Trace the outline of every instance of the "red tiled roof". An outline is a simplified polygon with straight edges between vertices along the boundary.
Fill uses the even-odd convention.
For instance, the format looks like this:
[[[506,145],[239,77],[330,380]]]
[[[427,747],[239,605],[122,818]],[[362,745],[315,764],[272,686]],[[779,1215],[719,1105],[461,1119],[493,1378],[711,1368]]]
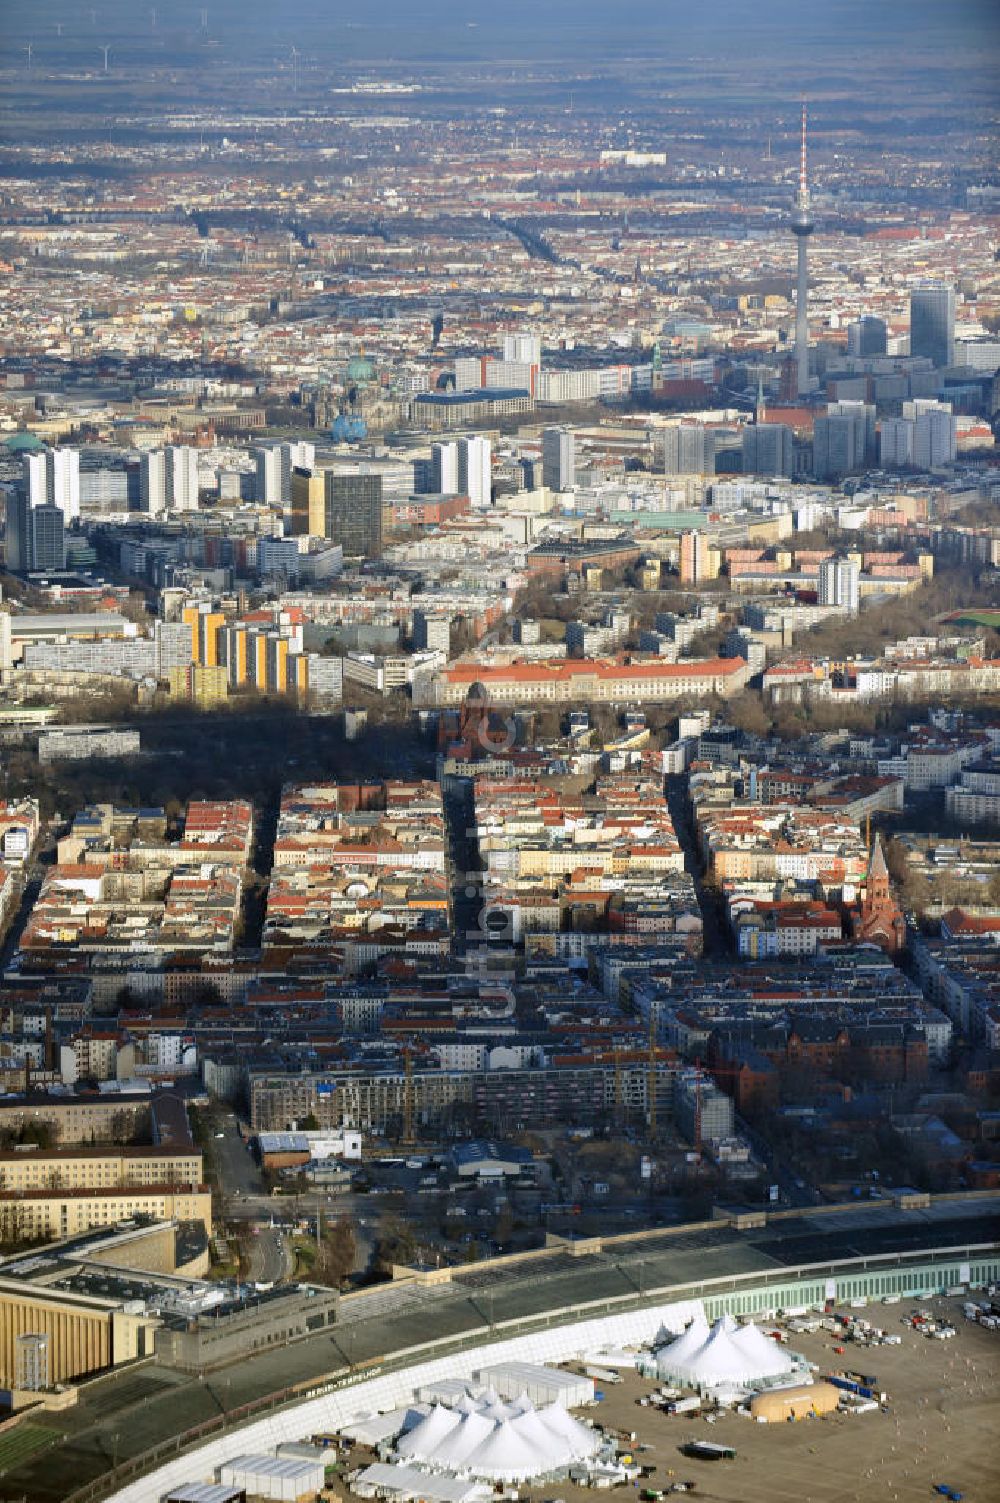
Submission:
[[[745,660],[719,658],[666,664],[660,659],[649,660],[616,658],[572,661],[551,659],[494,666],[471,662],[458,663],[443,671],[442,676],[447,682],[468,683],[511,680],[540,683],[584,677],[611,679],[626,677],[646,677],[651,679],[725,677],[745,669]]]

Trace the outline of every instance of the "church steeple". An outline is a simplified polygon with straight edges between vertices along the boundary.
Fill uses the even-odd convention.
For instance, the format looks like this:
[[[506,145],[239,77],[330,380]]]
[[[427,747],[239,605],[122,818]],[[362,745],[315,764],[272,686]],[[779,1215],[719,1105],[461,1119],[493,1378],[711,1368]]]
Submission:
[[[866,896],[869,902],[891,901],[890,878],[881,841],[876,835],[871,851],[868,868],[866,888]]]
[[[874,941],[893,954],[906,944],[905,920],[892,895],[889,873],[881,840],[876,836],[869,858],[864,895],[860,910],[859,938]]]

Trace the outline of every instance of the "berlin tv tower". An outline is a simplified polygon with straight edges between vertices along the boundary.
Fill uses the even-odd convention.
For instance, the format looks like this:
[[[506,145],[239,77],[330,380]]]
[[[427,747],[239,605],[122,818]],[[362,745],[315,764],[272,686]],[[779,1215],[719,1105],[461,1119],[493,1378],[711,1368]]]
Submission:
[[[808,294],[808,265],[807,242],[814,229],[807,176],[807,110],[804,101],[802,107],[799,187],[789,227],[797,241],[797,277],[795,343],[797,370],[797,393],[801,396],[809,392],[808,329],[807,298]]]

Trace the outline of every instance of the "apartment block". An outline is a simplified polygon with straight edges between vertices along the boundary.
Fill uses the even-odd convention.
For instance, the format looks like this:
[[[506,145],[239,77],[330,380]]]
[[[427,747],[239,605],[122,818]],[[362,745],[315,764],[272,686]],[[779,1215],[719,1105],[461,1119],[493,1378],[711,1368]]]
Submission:
[[[750,676],[748,664],[742,659],[696,659],[675,663],[626,656],[600,660],[544,660],[496,666],[469,661],[449,665],[420,688],[414,685],[414,701],[441,706],[462,704],[474,684],[482,683],[490,700],[499,706],[526,704],[583,704],[588,702],[661,703],[688,696],[734,696],[745,686]]]

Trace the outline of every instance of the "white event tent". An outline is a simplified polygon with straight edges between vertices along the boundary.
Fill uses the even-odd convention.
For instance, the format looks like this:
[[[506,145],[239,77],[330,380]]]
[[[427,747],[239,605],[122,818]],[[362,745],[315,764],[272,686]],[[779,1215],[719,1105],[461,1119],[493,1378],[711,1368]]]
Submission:
[[[436,1403],[427,1415],[400,1437],[395,1449],[399,1460],[434,1471],[465,1475],[494,1482],[522,1482],[542,1477],[591,1459],[601,1447],[601,1439],[595,1432],[569,1415],[558,1403],[539,1411],[524,1394],[512,1403],[504,1402],[490,1391],[477,1400],[470,1396],[451,1409]]]
[[[723,1315],[709,1328],[703,1318],[695,1318],[681,1337],[656,1352],[657,1369],[660,1376],[702,1390],[735,1389],[794,1373],[798,1364],[751,1323],[741,1328],[730,1315]]]

